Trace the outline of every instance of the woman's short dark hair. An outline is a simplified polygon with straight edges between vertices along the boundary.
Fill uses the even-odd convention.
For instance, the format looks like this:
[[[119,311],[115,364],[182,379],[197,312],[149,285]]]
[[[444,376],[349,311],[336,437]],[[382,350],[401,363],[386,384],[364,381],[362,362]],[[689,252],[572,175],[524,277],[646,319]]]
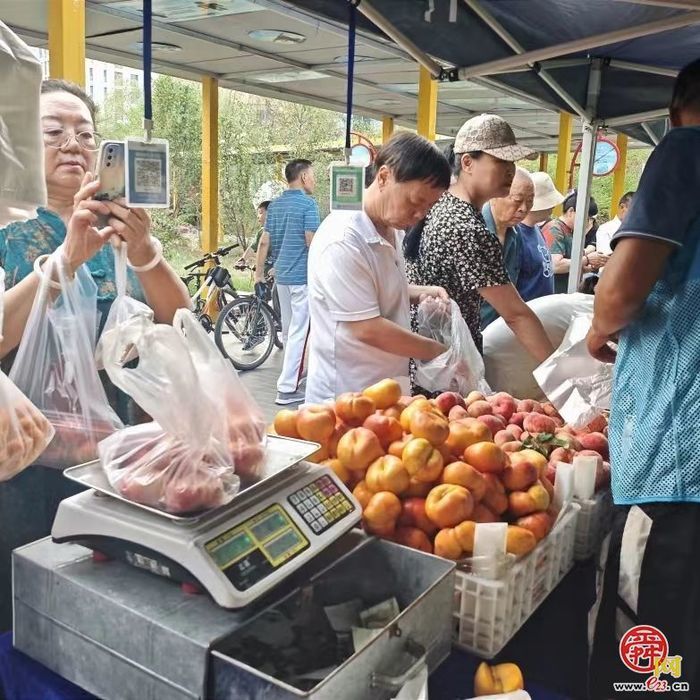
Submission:
[[[41,88],[41,93],[44,94],[59,92],[66,92],[80,99],[87,107],[90,113],[93,124],[94,126],[96,122],[97,106],[90,96],[78,85],[70,81],[59,79],[47,79],[42,81]]]
[[[257,207],[257,209],[263,209],[267,211],[268,208],[271,202],[270,200],[267,200],[260,202]]]
[[[563,203],[563,211],[564,213],[571,209],[576,209],[576,206],[578,194],[577,190],[573,190],[566,198]],[[588,214],[589,217],[595,217],[598,213],[598,206],[594,198],[590,197],[589,201]]]
[[[693,109],[700,110],[700,58],[683,67],[677,76],[675,82],[670,107],[671,112],[689,108]]]
[[[453,176],[458,177],[462,170],[462,156],[466,154],[470,156],[473,160],[477,160],[483,155],[483,151],[471,151],[464,153],[455,153],[453,145],[450,145],[448,153],[448,160],[450,164]]]
[[[374,168],[377,173],[382,166],[388,166],[397,182],[421,181],[439,188],[447,189],[450,185],[450,166],[445,156],[436,145],[419,135],[403,132],[394,136],[384,145],[379,150],[375,159]]]

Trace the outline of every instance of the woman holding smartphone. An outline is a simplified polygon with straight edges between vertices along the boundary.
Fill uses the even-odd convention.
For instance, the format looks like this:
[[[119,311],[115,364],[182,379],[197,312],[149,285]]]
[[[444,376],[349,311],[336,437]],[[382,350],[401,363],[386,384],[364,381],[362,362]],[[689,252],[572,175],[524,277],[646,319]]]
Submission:
[[[128,208],[117,202],[92,200],[92,196],[99,191],[100,183],[93,178],[100,139],[95,130],[95,104],[79,86],[65,81],[47,80],[42,84],[40,109],[45,150],[45,171],[48,199],[48,207],[38,209],[33,219],[13,223],[0,230],[0,265],[5,269],[7,286],[4,337],[0,345],[1,358],[19,345],[39,284],[39,276],[34,270],[35,259],[53,253],[59,246],[70,271],[86,263],[98,288],[98,308],[103,323],[116,296],[114,259],[109,240],[115,236],[125,243],[130,267],[128,274],[128,294],[152,307],[156,321],[170,323],[177,308],[189,307],[190,300],[184,285],[163,257],[160,244],[151,234],[150,218],[145,210]],[[10,628],[12,607],[10,558],[12,549],[49,534],[58,503],[78,490],[60,471],[33,465],[10,481],[0,483],[0,631]],[[115,388],[104,375],[103,381],[111,404],[125,424],[138,422],[139,412],[133,401]],[[98,229],[98,217],[105,217],[108,225]]]

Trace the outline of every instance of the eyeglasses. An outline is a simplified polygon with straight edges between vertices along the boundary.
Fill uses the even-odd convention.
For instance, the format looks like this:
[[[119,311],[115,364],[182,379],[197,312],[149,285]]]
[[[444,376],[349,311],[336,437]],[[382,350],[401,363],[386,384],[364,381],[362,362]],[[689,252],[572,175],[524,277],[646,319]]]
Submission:
[[[59,149],[65,147],[70,141],[74,137],[81,148],[87,151],[98,151],[102,138],[97,132],[87,130],[79,133],[61,128],[52,128],[43,131],[44,144],[49,147]]]

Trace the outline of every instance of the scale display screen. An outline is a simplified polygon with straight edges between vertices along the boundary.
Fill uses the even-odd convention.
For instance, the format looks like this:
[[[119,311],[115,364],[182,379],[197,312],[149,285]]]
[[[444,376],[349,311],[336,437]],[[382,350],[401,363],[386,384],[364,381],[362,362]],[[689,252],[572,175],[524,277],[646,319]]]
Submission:
[[[239,590],[246,590],[289,560],[309,547],[309,541],[299,530],[280,505],[275,504],[262,511],[243,523],[221,534],[205,544],[205,548],[216,564]]]

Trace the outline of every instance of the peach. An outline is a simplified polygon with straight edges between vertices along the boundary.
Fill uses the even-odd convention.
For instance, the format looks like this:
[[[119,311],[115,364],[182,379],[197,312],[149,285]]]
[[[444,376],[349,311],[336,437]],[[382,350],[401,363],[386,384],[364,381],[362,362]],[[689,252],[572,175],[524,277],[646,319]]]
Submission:
[[[390,454],[397,457],[402,458],[403,450],[407,444],[413,437],[409,432],[408,434],[404,434],[401,438],[391,443],[387,451],[389,455]]]
[[[332,408],[328,406],[318,405],[308,405],[298,411],[296,424],[298,432],[301,438],[310,441],[322,443],[326,442],[331,438],[336,426],[336,417]]]
[[[539,452],[533,449],[525,449],[514,452],[509,455],[510,463],[513,465],[523,462],[530,462],[536,467],[540,475],[544,475],[548,462],[547,458]]]
[[[608,422],[606,417],[601,414],[592,420],[583,430],[578,432],[582,433],[602,432],[608,428]]]
[[[380,492],[372,495],[363,512],[363,521],[365,526],[368,531],[374,534],[378,534],[390,527],[393,529],[401,513],[402,508],[400,500],[395,494],[388,492]]]
[[[502,417],[507,423],[516,410],[516,402],[512,396],[505,392],[499,392],[487,398],[489,402],[492,406],[494,415]]]
[[[545,402],[541,404],[543,413],[548,416],[555,418],[556,417],[561,418],[561,417],[556,407],[550,402]]]
[[[609,459],[609,448],[608,439],[601,432],[593,432],[581,435],[579,440],[583,449],[588,450],[592,450],[600,454],[604,460]]]
[[[322,443],[319,448],[313,454],[306,458],[308,462],[319,464],[326,460],[330,459],[330,454],[328,444]]]
[[[517,526],[509,525],[507,530],[506,545],[506,551],[517,556],[523,556],[533,550],[537,544],[537,540],[535,536],[530,530]]]
[[[321,465],[330,468],[341,481],[347,486],[352,481],[352,473],[347,470],[338,459],[329,458],[321,462]]]
[[[464,553],[469,555],[473,553],[474,545],[476,522],[472,521],[464,521],[454,527],[455,536]]]
[[[297,439],[301,437],[297,429],[297,419],[298,413],[296,410],[282,409],[275,415],[273,426],[277,435]]]
[[[351,427],[357,427],[363,424],[366,418],[373,414],[376,409],[373,399],[358,392],[347,392],[341,394],[336,398],[335,405],[335,412],[338,418]]]
[[[345,435],[351,428],[341,421],[337,421],[336,426],[328,444],[329,454],[331,458],[337,457],[337,451],[339,442],[343,435]]]
[[[508,508],[509,503],[508,498],[505,492],[505,488],[500,480],[493,474],[485,474],[484,477],[487,483],[487,489],[482,501],[484,506],[497,515],[503,514]]]
[[[506,663],[490,666],[483,661],[477,668],[474,680],[474,695],[477,697],[510,693],[514,691],[524,689],[524,682],[522,673],[517,665],[512,663]]]
[[[362,394],[373,401],[377,409],[384,410],[397,403],[401,398],[401,387],[399,383],[392,379],[384,379],[363,390]]]
[[[388,449],[392,442],[401,440],[403,436],[403,430],[400,423],[397,419],[376,413],[367,417],[363,424],[364,427],[374,432],[377,436],[383,449]]]
[[[460,461],[447,464],[443,470],[441,480],[443,484],[454,484],[462,486],[470,491],[475,501],[480,501],[485,495],[487,486],[486,481],[481,473],[469,464]]]
[[[482,473],[500,473],[506,465],[506,455],[501,448],[491,442],[484,441],[471,445],[464,450],[464,460]]]
[[[353,495],[360,504],[363,510],[363,512],[366,507],[374,493],[367,485],[365,480],[361,480],[354,488],[352,492]]]
[[[372,462],[384,454],[380,443],[376,435],[372,431],[362,427],[350,429],[346,434],[342,436],[338,444],[337,456],[345,468],[351,471],[365,471]]]
[[[529,399],[525,399],[518,402],[516,408],[516,413],[525,413],[525,414],[534,412],[537,413],[541,413],[542,409],[541,404],[537,401]]]
[[[455,392],[443,392],[436,397],[435,404],[445,415],[448,415],[451,409],[456,406],[466,407],[463,397],[459,394]]]
[[[410,430],[410,420],[414,413],[420,411],[431,411],[436,410],[429,403],[425,397],[419,396],[403,410],[400,418],[400,422],[404,431],[409,432]]]
[[[517,519],[514,523],[518,526],[526,529],[533,533],[535,537],[538,541],[542,540],[548,533],[552,527],[553,521],[550,515],[545,512],[537,512]]]
[[[423,438],[429,441],[432,445],[437,447],[443,444],[446,440],[449,434],[449,425],[447,419],[434,413],[426,411],[418,411],[412,414],[409,427],[412,434],[417,438]]]
[[[463,551],[453,528],[447,528],[441,530],[436,534],[434,542],[434,553],[438,556],[455,561],[462,558]]]
[[[434,535],[438,528],[435,525],[428,517],[425,510],[426,498],[418,497],[411,497],[405,499],[402,504],[402,512],[398,520],[398,524],[402,526],[408,526],[417,528],[421,530],[429,536]]]
[[[520,440],[522,435],[524,431],[523,431],[522,427],[515,424],[510,424],[506,427],[506,431],[510,432],[514,437],[515,440]]]
[[[491,405],[488,401],[484,400],[479,400],[467,405],[467,412],[469,416],[476,418],[483,415],[493,415],[493,409]]]
[[[452,527],[469,518],[473,510],[474,501],[469,491],[462,486],[451,484],[442,484],[433,488],[427,496],[425,506],[426,513],[432,522],[441,528]]]
[[[554,489],[553,482],[546,476],[539,478],[540,483],[544,486],[547,491],[549,495],[550,501],[550,505],[554,498]]]
[[[534,485],[538,479],[539,473],[538,469],[530,462],[518,462],[514,465],[508,464],[501,475],[501,479],[507,491],[523,491]]]
[[[404,407],[399,404],[396,404],[384,410],[378,410],[377,413],[378,414],[393,418],[400,422],[400,417]]]
[[[505,429],[506,425],[505,421],[501,418],[497,416],[493,415],[481,415],[476,419],[488,427],[492,435],[494,435],[501,430]]]
[[[482,503],[477,503],[474,508],[471,517],[476,523],[486,523],[499,522],[500,518]]]
[[[424,482],[418,481],[415,477],[411,477],[408,488],[403,495],[405,497],[414,497],[425,498],[434,485],[433,482]]]
[[[561,462],[572,463],[575,454],[574,450],[563,447],[557,447],[550,453],[549,458],[549,464],[555,464]]]
[[[504,443],[501,447],[505,453],[510,453],[517,452],[522,450],[524,446],[523,443],[518,440],[514,440]]]
[[[412,527],[398,527],[395,532],[394,539],[398,544],[431,554],[434,551],[432,545],[427,535],[420,529]]]
[[[376,493],[385,491],[400,495],[407,490],[409,486],[410,478],[400,459],[390,455],[385,455],[374,461],[369,467],[365,475],[365,480],[369,489]]]
[[[540,511],[546,511],[550,503],[550,496],[546,489],[541,483],[537,483],[526,490],[511,492],[508,496],[509,510],[512,515],[516,517],[522,517]]]
[[[472,391],[465,397],[465,401],[466,407],[477,401],[485,401],[486,399],[485,395],[478,391]]]
[[[517,412],[512,415],[508,421],[510,425],[516,425],[522,428],[524,419],[528,413],[521,412]]]
[[[549,462],[547,466],[545,476],[545,478],[553,484],[555,483],[556,477],[556,463]]]
[[[456,405],[450,410],[448,414],[448,418],[450,421],[454,421],[469,417],[466,408],[460,405]]]
[[[428,441],[423,438],[414,438],[405,445],[402,455],[402,460],[404,465],[410,476],[414,478],[418,481],[426,483],[436,481],[439,477],[442,471],[444,463],[442,455]]]
[[[555,431],[557,427],[552,418],[538,413],[530,413],[524,418],[523,425],[524,430],[534,435],[540,434],[542,433],[554,435]]]
[[[496,445],[501,446],[509,442],[517,441],[517,437],[508,429],[502,429],[494,434],[494,442]]]
[[[570,432],[566,432],[570,429],[567,425],[562,428],[558,428],[555,433],[555,438],[566,443],[567,448],[577,452],[583,449],[579,439]]]
[[[455,421],[449,423],[449,433],[445,443],[452,454],[456,457],[461,457],[468,446],[478,443],[491,440],[491,432],[482,422],[472,418],[468,418],[463,420]]]

